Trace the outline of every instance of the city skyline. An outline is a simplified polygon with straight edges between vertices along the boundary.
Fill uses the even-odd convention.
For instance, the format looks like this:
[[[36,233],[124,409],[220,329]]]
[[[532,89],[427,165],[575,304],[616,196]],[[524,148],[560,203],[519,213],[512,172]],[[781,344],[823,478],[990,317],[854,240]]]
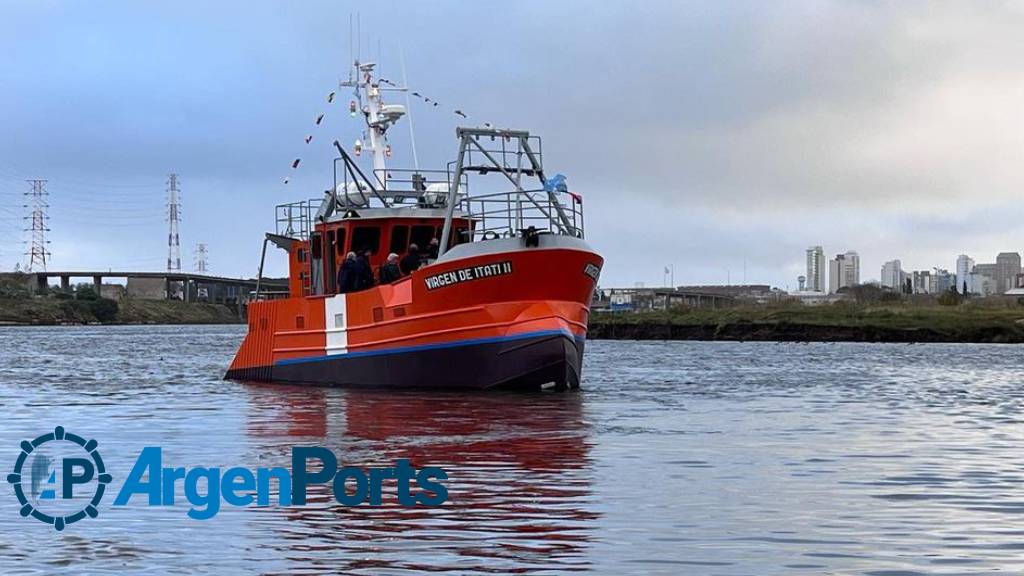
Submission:
[[[991,262],[981,262],[966,254],[959,254],[955,259],[952,267],[936,266],[917,268],[904,267],[902,260],[898,258],[886,261],[881,266],[878,278],[860,279],[860,259],[857,251],[851,250],[838,254],[828,262],[828,281],[823,289],[815,289],[812,270],[823,257],[824,246],[814,245],[806,249],[806,272],[798,277],[795,282],[801,287],[793,291],[824,292],[832,295],[839,288],[860,284],[876,284],[902,293],[909,280],[910,290],[915,293],[940,293],[955,287],[958,292],[966,291],[985,295],[1000,294],[1024,284],[1024,268],[1020,252],[1014,251],[1000,251]]]

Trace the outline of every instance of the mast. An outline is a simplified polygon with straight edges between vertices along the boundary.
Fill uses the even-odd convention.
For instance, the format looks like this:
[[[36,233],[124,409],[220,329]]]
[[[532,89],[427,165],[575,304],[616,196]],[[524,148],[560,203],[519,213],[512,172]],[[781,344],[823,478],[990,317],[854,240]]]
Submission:
[[[339,86],[353,88],[356,99],[350,104],[350,111],[354,115],[357,110],[363,113],[367,128],[369,144],[368,149],[372,157],[374,174],[381,185],[381,189],[387,189],[386,159],[390,154],[390,146],[387,141],[386,132],[393,125],[406,113],[406,108],[398,104],[385,104],[381,93],[389,89],[381,86],[382,83],[392,84],[386,80],[375,78],[373,74],[376,64],[372,62],[361,63],[357,60],[353,64],[354,76],[350,75],[348,82],[340,82]],[[406,87],[395,87],[390,90],[405,91]]]

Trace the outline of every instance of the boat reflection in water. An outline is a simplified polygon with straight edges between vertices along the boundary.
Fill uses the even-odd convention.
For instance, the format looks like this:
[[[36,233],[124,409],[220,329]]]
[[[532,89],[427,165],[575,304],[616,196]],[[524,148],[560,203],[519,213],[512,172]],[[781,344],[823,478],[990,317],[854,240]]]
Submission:
[[[267,543],[296,566],[324,568],[345,572],[420,571],[468,573],[499,573],[589,569],[587,546],[597,514],[593,510],[589,433],[579,394],[502,394],[428,393],[251,385],[248,431],[261,466],[290,466],[290,450],[293,445],[320,445],[332,449],[342,463],[364,467],[387,466],[404,457],[416,467],[441,466],[448,474],[449,499],[441,508],[403,507],[396,502],[393,488],[386,490],[384,506],[341,507],[334,501],[328,485],[311,486],[306,507],[252,509],[255,514],[274,515],[256,522],[276,532]]]

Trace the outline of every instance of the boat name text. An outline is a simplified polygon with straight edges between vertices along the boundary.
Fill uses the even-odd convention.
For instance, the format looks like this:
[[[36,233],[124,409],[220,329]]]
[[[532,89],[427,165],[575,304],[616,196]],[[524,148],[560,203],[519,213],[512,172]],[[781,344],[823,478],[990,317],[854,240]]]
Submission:
[[[504,262],[493,263],[459,269],[428,276],[425,280],[427,289],[431,290],[469,281],[512,274],[512,261],[502,261]]]

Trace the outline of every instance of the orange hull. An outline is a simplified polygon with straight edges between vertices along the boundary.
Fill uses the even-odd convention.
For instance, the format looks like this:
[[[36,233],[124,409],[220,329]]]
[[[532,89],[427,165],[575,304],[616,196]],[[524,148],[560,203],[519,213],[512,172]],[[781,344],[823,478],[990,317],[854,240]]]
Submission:
[[[253,302],[249,307],[249,331],[226,376],[237,379],[311,383],[315,384],[412,387],[417,386],[482,388],[538,385],[550,382],[569,387],[578,386],[591,297],[603,260],[591,250],[569,248],[520,248],[511,250],[438,261],[393,284],[342,295],[315,296]]]

